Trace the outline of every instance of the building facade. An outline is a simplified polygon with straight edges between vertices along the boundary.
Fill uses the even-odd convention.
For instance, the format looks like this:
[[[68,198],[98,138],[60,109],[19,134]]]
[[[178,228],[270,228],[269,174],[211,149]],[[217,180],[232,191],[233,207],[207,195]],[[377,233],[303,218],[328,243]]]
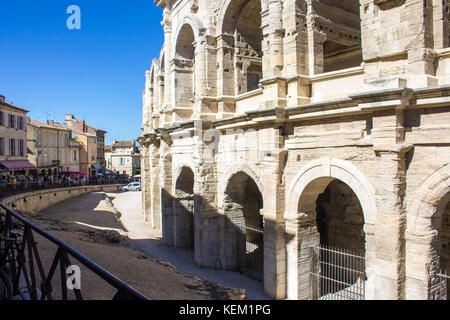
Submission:
[[[97,165],[97,150],[98,152],[97,143],[97,136],[93,134],[86,133],[73,130],[71,131],[72,137],[75,141],[79,143],[79,160],[80,172],[87,175],[88,179],[93,177],[100,170],[94,165]]]
[[[35,170],[34,166],[27,160],[27,131],[26,122],[28,110],[16,106],[5,101],[5,97],[0,95],[0,169],[2,174],[10,175],[19,173],[24,174],[29,174],[30,170]]]
[[[447,1],[399,0],[287,0],[212,0],[159,0],[155,3],[163,9],[164,46],[147,73],[143,101],[143,133],[139,140],[142,155],[143,215],[156,228],[161,228],[165,245],[194,249],[195,263],[202,267],[243,270],[263,281],[265,292],[275,299],[310,299],[336,293],[321,288],[313,274],[327,271],[317,267],[317,260],[326,263],[324,256],[313,255],[317,248],[338,248],[340,252],[356,252],[362,259],[360,275],[347,283],[349,288],[360,283],[360,297],[367,299],[430,299],[435,297],[434,287],[440,269],[449,271],[450,265],[450,27]],[[341,280],[335,273],[330,278]]]
[[[28,159],[37,168],[37,174],[58,174],[67,171],[79,171],[79,161],[73,161],[74,153],[79,153],[78,147],[71,142],[71,136],[70,131],[58,123],[43,123],[35,120],[27,119],[27,135]]]
[[[140,173],[140,154],[136,145],[136,141],[132,140],[133,141],[116,141],[110,146],[106,146],[106,161],[107,165],[106,168],[117,173],[125,175],[132,177]]]
[[[80,133],[85,134],[81,136],[80,144],[84,150],[81,153],[83,166],[80,164],[84,173],[91,176],[104,171],[106,163],[105,158],[105,138],[107,131],[102,130],[89,125],[83,120],[77,120],[73,114],[65,114],[65,126],[74,132],[74,136],[78,139]],[[95,155],[95,163],[93,159],[93,152]],[[95,153],[92,148],[94,148],[93,144],[95,144]],[[95,135],[95,139],[91,139],[94,137]]]

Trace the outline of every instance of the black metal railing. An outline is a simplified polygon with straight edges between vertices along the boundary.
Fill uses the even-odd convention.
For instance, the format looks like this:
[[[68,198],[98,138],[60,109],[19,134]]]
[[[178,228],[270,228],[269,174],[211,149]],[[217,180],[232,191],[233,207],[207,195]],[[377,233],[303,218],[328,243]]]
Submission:
[[[8,197],[30,192],[44,190],[63,188],[85,186],[107,185],[118,184],[125,184],[129,183],[129,179],[113,179],[109,180],[93,180],[84,182],[54,181],[32,182],[8,183],[0,183],[0,200]]]
[[[0,204],[0,252],[0,271],[7,275],[6,279],[11,282],[12,296],[28,300],[53,300],[58,299],[69,300],[69,295],[77,300],[83,300],[82,286],[68,286],[69,275],[67,270],[72,266],[71,257],[78,262],[75,266],[86,268],[93,272],[99,280],[107,283],[113,290],[113,300],[148,300],[148,298],[126,284],[107,271],[102,268],[62,241],[32,223],[1,203]],[[41,241],[48,241],[55,246],[56,253],[50,255],[53,259],[46,259],[47,271],[44,266],[36,240],[36,236]],[[54,281],[60,287],[60,291],[54,291]],[[56,271],[59,264],[59,272]]]

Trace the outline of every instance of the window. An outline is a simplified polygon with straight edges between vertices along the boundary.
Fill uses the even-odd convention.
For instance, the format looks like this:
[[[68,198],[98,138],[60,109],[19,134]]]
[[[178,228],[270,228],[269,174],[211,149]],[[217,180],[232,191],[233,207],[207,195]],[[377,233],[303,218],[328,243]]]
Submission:
[[[18,148],[19,156],[23,157],[24,155],[24,140],[18,140],[18,145],[19,143]]]
[[[15,128],[15,116],[13,114],[9,114],[9,128]]]
[[[73,151],[73,160],[76,161],[77,159],[77,151]]]
[[[15,142],[16,144],[15,139],[9,139],[9,155],[11,156],[15,156],[15,151],[16,149]]]
[[[5,154],[4,149],[4,138],[2,137],[0,137],[0,155],[3,156],[5,155],[4,152]]]
[[[4,111],[0,112],[0,126],[5,126],[4,116],[4,112],[2,112]]]
[[[125,163],[124,158],[120,158],[119,161],[119,165],[124,165]]]
[[[25,129],[24,128],[24,119],[23,117],[19,117],[18,115],[17,120],[17,128],[21,130]]]

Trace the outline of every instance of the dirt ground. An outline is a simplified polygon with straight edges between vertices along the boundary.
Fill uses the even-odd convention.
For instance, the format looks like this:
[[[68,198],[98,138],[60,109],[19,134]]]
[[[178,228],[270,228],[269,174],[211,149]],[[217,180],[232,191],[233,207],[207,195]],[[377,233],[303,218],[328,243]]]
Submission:
[[[147,297],[154,300],[193,300],[226,299],[231,296],[243,298],[242,291],[222,287],[204,280],[198,277],[185,274],[179,271],[169,263],[155,259],[150,259],[131,245],[131,240],[126,237],[126,231],[118,218],[121,215],[104,192],[98,192],[70,199],[53,206],[37,214],[24,216],[29,220],[61,240]],[[111,299],[117,291],[88,269],[77,262],[74,258],[70,257],[72,265],[79,265],[81,272],[81,291],[85,300],[100,300]],[[48,272],[56,252],[56,246],[45,239],[36,236],[40,257],[44,265],[44,269]],[[52,283],[55,299],[61,298],[58,288],[61,284],[59,267]],[[73,292],[69,292],[69,298],[74,298]]]

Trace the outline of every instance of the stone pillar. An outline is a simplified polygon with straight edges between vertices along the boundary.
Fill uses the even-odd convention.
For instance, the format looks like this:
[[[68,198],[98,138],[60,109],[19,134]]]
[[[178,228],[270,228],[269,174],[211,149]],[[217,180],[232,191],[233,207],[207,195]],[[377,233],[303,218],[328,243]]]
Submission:
[[[161,206],[160,204],[162,219],[162,231],[163,243],[167,246],[174,246],[174,227],[173,204],[172,184],[172,162],[171,145],[172,143],[168,131],[160,129],[160,133],[159,137],[161,142],[160,149],[160,196]]]
[[[262,45],[263,55],[263,78],[260,83],[264,90],[264,108],[286,107],[286,101],[287,85],[285,79],[283,78],[284,54],[283,41],[284,43],[285,30],[283,27],[283,5],[281,0],[270,0],[268,4],[267,10],[262,13],[262,23],[263,41]]]
[[[216,163],[214,157],[215,150],[210,148],[210,144],[214,139],[214,131],[208,131],[211,127],[211,122],[207,121],[196,120],[194,123],[195,127],[194,142],[194,162],[195,166],[194,201],[195,259],[195,263],[201,267],[215,267],[218,260],[218,239],[217,232],[218,218],[216,194],[217,182]]]
[[[310,102],[311,94],[309,77],[308,44],[307,13],[306,1],[289,1],[284,4],[283,20],[283,24],[285,28],[284,49],[284,75],[287,80],[287,106],[290,107],[308,103]]]
[[[389,110],[373,112],[372,140],[374,144],[374,150],[378,158],[376,162],[375,191],[378,209],[376,222],[375,226],[369,225],[365,226],[366,236],[366,271],[368,278],[368,284],[366,288],[366,299],[382,299],[393,300],[404,299],[405,265],[405,239],[406,215],[404,201],[406,190],[406,155],[411,147],[404,144],[404,105]]]
[[[150,152],[149,163],[149,176],[150,184],[149,182],[150,195],[150,216],[149,218],[152,223],[153,229],[161,229],[162,219],[161,205],[161,201],[160,170],[160,165],[159,167],[160,159],[159,140],[155,139],[149,147]]]
[[[217,109],[217,103],[210,98],[216,95],[216,91],[214,90],[215,84],[215,78],[217,75],[216,56],[214,48],[215,46],[215,38],[209,35],[205,35],[203,30],[202,30],[198,40],[194,43],[195,51],[195,71],[194,80],[195,92],[194,115],[194,119],[206,119],[215,120]]]
[[[306,0],[307,4],[307,22],[308,44],[308,61],[309,67],[308,67],[310,75],[320,74],[324,72],[324,44],[327,38],[327,34],[317,29],[315,21],[316,17],[316,13],[313,6],[313,0]]]
[[[285,186],[283,180],[284,168],[287,152],[282,151],[282,138],[279,133],[279,129],[272,129],[273,133],[273,140],[268,143],[268,150],[271,155],[265,157],[262,163],[264,170],[262,178],[262,183],[264,187],[263,198],[263,202],[264,206],[262,212],[264,220],[264,288],[267,295],[276,299],[284,299],[286,296],[286,247],[284,218],[285,204]]]
[[[145,221],[151,221],[151,190],[150,185],[151,181],[150,168],[150,153],[149,146],[146,142],[140,145],[142,157],[141,169],[141,179],[142,201],[142,205],[143,209],[142,212],[144,216]]]
[[[161,68],[165,70],[164,77],[164,85],[165,91],[164,89],[163,105],[167,106],[170,110],[172,98],[171,85],[171,79],[170,66],[172,58],[170,55],[172,51],[172,22],[170,17],[171,11],[169,8],[164,8],[163,13],[163,19],[162,24],[164,32],[164,68],[162,65]]]
[[[400,82],[391,79],[402,79],[407,80],[407,87],[414,88],[438,85],[435,75],[434,65],[435,57],[433,50],[433,14],[432,1],[414,0],[361,0],[361,21],[362,45],[365,73],[365,81],[369,88],[374,87],[378,90],[382,87],[387,88],[398,87]]]
[[[149,133],[151,132],[152,128],[152,118],[153,96],[153,84],[151,80],[151,73],[150,71],[146,71],[146,81],[145,88],[143,92],[143,118],[142,129],[144,134]]]
[[[287,266],[286,269],[287,273],[286,284],[286,288],[287,298],[291,300],[310,300],[312,297],[312,286],[310,273],[312,269],[313,265],[311,258],[311,246],[318,246],[320,243],[320,235],[317,229],[315,221],[307,218],[309,216],[315,217],[314,213],[306,213],[302,212],[296,217],[290,217],[286,219],[286,262]]]

